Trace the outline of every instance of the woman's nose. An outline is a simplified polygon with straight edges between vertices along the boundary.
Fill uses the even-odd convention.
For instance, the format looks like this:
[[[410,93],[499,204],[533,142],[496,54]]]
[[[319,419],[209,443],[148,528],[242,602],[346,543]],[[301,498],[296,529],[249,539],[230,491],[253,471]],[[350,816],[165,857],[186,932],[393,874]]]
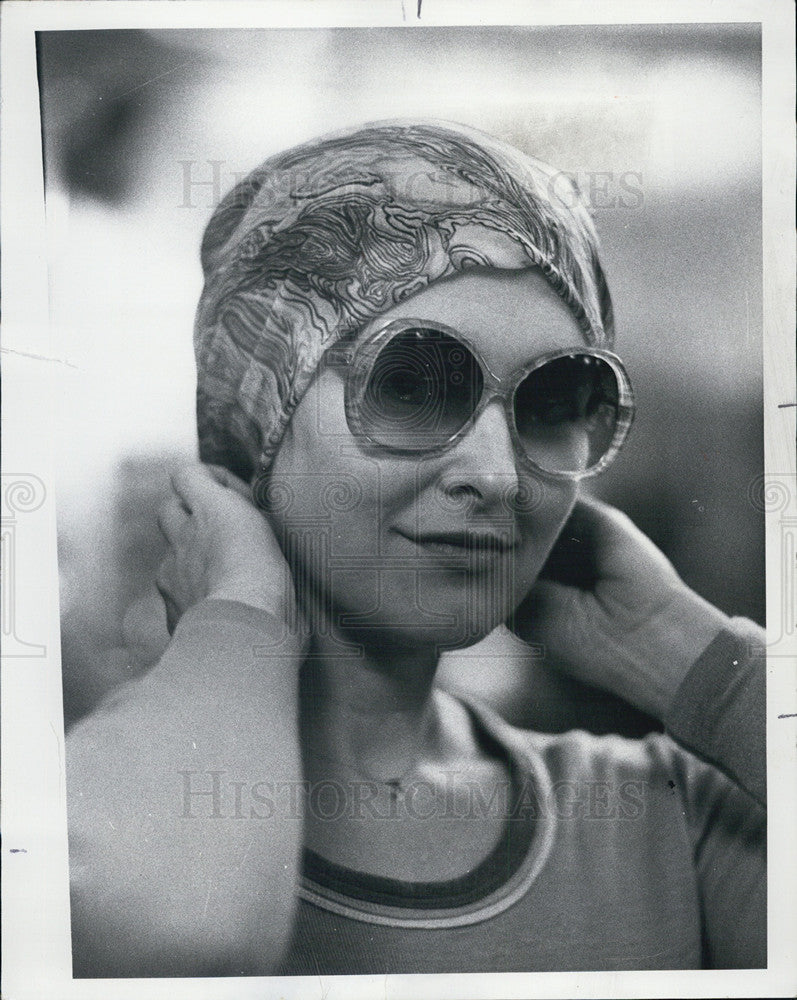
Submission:
[[[504,408],[498,400],[492,400],[464,436],[448,454],[448,463],[441,480],[441,488],[451,498],[465,500],[474,511],[512,513],[520,488],[516,455]]]

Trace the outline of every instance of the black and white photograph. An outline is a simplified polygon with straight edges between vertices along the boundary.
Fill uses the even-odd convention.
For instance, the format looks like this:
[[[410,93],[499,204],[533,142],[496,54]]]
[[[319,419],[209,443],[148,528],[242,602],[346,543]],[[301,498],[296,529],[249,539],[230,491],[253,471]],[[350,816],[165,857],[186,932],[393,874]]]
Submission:
[[[792,995],[797,985],[793,956],[795,702],[797,481],[794,470],[793,197],[793,10],[785,4],[662,5],[635,19],[627,5],[509,5],[469,18],[449,4],[167,4],[9,4],[4,33],[3,241],[4,245],[3,680],[5,983],[7,997],[459,997]]]

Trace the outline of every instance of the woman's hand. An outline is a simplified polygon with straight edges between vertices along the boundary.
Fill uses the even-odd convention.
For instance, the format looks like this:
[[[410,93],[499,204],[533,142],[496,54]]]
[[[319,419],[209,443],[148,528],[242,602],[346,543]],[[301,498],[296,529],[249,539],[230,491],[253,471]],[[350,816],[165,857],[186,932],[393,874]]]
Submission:
[[[295,596],[289,570],[266,516],[254,506],[248,486],[222,467],[197,463],[183,467],[171,476],[172,491],[159,511],[158,524],[170,547],[159,569],[156,584],[166,606],[168,628],[171,634],[182,615],[193,605],[206,598],[239,601],[264,610],[283,620],[290,620],[295,613]]]
[[[651,715],[663,720],[679,685],[693,663],[728,621],[727,617],[685,585],[667,559],[643,533],[621,512],[592,498],[579,500],[539,579],[515,615],[513,628],[522,639],[543,646],[545,662],[587,683],[610,690]]]

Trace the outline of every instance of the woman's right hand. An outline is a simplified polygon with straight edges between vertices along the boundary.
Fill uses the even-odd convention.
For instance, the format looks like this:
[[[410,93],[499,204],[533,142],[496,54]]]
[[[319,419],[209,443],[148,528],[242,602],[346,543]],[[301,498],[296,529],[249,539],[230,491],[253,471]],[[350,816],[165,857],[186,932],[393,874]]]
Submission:
[[[295,614],[295,594],[288,566],[264,513],[255,507],[248,486],[223,467],[196,463],[183,467],[171,476],[171,492],[159,510],[158,524],[170,548],[161,564],[156,579],[156,585],[165,603],[169,633],[173,632],[181,616],[193,605],[206,598],[239,601],[266,611],[284,621],[291,621]]]
[[[83,717],[69,732],[67,749],[72,893],[72,938],[77,976],[173,976],[271,975],[287,943],[294,918],[302,833],[301,815],[289,806],[267,813],[256,804],[246,811],[257,823],[235,821],[227,779],[215,790],[216,775],[253,780],[266,774],[275,787],[300,788],[302,776],[298,722],[300,633],[291,627],[294,599],[290,573],[267,520],[248,497],[247,486],[222,469],[196,464],[177,470],[158,521],[170,547],[156,577],[172,631],[182,615],[205,598],[244,602],[252,609],[217,606],[180,626],[156,663],[104,701],[101,710]],[[206,810],[205,789],[214,777],[213,805]]]

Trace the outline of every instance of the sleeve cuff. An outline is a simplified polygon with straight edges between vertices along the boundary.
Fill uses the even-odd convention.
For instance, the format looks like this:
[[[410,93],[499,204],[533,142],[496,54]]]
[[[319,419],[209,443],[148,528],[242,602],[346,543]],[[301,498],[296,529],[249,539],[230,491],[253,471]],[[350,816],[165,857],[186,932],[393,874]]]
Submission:
[[[265,637],[272,638],[276,635],[281,635],[287,631],[286,623],[273,614],[263,609],[241,602],[223,599],[205,599],[194,605],[183,614],[178,623],[176,631],[181,630],[186,626],[218,622],[241,625],[248,627],[261,633]]]
[[[760,802],[766,800],[766,702],[765,643],[762,629],[744,619],[732,619],[732,628],[722,630],[692,666],[679,687],[673,704],[664,721],[667,731],[683,747],[718,767]]]

